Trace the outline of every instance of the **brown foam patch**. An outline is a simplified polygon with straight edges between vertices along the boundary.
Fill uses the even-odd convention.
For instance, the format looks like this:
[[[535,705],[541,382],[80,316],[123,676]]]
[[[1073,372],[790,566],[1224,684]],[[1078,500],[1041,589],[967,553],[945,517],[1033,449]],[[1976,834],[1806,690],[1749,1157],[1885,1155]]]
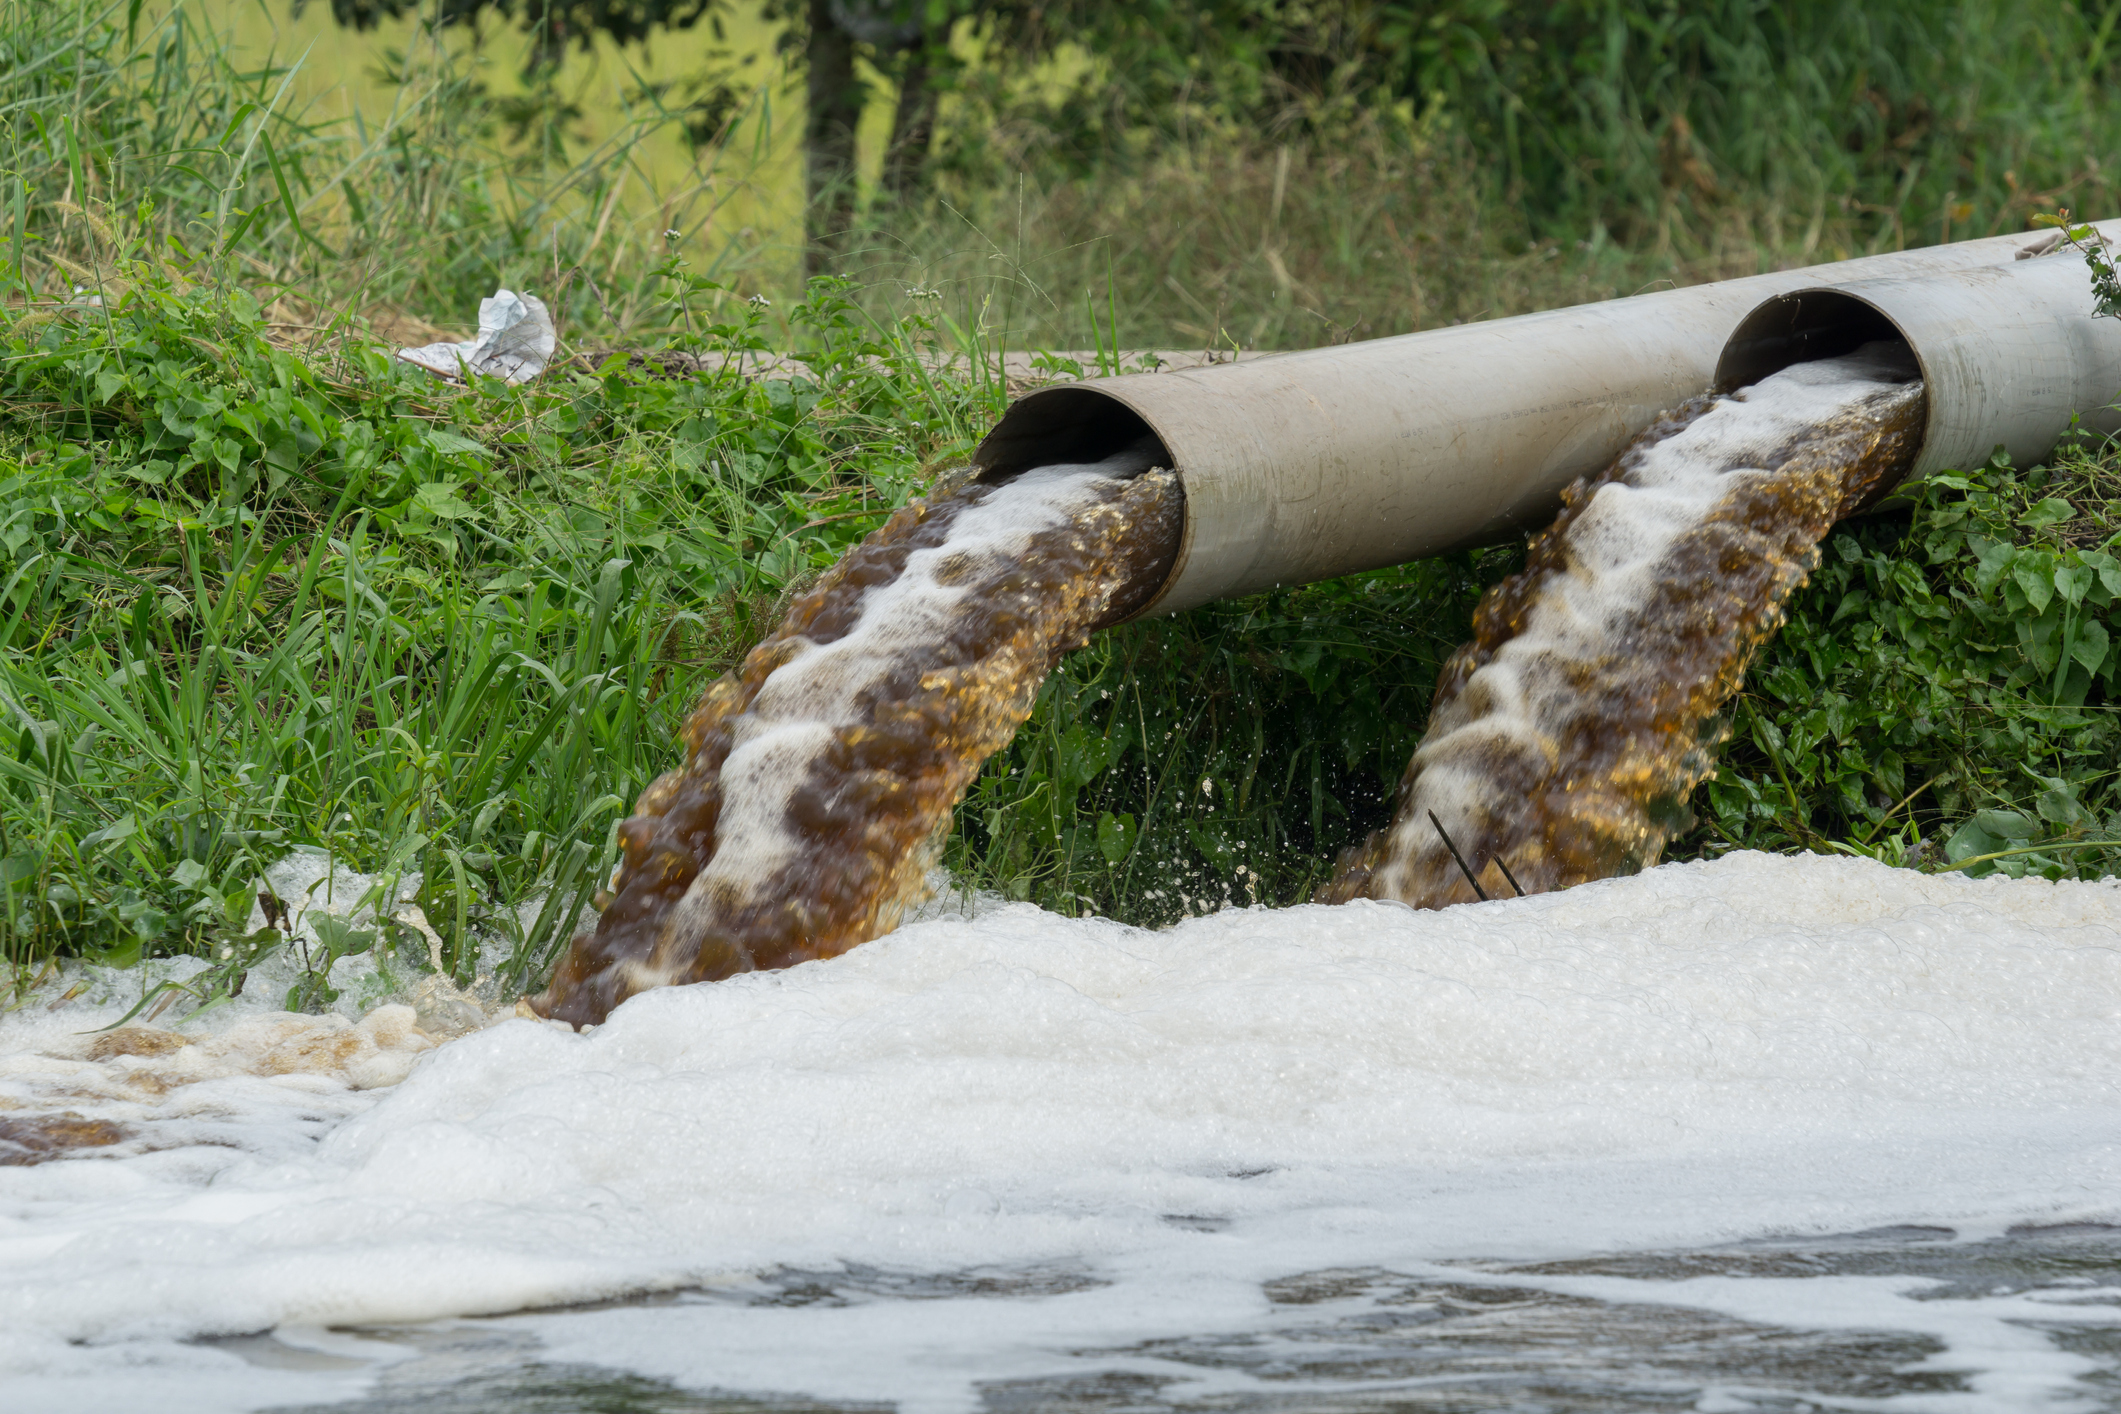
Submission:
[[[109,1120],[86,1117],[72,1110],[59,1113],[23,1116],[0,1116],[0,1166],[27,1166],[73,1156],[77,1151],[110,1147],[131,1137],[128,1129]]]
[[[171,1054],[192,1043],[192,1039],[169,1031],[143,1026],[126,1026],[97,1036],[88,1047],[88,1059],[103,1060],[118,1056],[158,1057]]]
[[[287,1084],[312,1095],[339,1086],[359,1091],[386,1087],[402,1081],[437,1040],[419,1028],[413,1007],[395,1004],[375,1009],[356,1023],[342,1017],[275,1013],[246,1018],[216,1036],[192,1037],[150,1026],[127,1026],[0,1057],[0,1164],[17,1166],[78,1157],[120,1157],[229,1139],[201,1135],[200,1118],[222,1113],[220,1101],[190,1097],[191,1088],[206,1082],[246,1077]]]

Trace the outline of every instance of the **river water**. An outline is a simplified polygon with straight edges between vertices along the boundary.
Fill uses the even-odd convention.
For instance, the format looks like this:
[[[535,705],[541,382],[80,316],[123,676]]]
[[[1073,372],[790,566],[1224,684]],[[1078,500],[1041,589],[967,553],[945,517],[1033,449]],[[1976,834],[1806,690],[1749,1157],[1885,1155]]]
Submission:
[[[0,1019],[0,1118],[65,1111],[125,1138],[37,1165],[0,1166],[0,1381],[7,1410],[871,1410],[2064,1410],[2121,1408],[2121,885],[1928,877],[1852,859],[1742,855],[1526,898],[1423,912],[1392,903],[1228,911],[1155,932],[984,902],[928,914],[840,958],[637,996],[590,1033],[513,1019],[430,1049],[385,1016],[355,1040],[241,1012],[186,1049],[90,1059],[81,1032],[123,1009],[26,1007]]]

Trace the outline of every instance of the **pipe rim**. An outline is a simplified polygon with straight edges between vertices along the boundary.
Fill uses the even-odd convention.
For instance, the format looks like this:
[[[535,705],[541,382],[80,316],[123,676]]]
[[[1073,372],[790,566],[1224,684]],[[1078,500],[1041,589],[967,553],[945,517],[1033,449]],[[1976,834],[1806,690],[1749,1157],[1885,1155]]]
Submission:
[[[1145,433],[1154,437],[1164,452],[1163,463],[1177,478],[1181,499],[1179,545],[1170,567],[1152,595],[1128,615],[1103,626],[1108,628],[1153,615],[1180,581],[1194,550],[1196,521],[1191,511],[1187,472],[1171,449],[1172,440],[1151,413],[1099,379],[1052,385],[1030,391],[1013,403],[973,451],[973,480],[991,484],[1006,481],[1036,466],[1072,461],[1091,462],[1118,451]],[[1057,452],[1048,432],[1062,428],[1069,434]],[[1088,410],[1088,418],[1074,415]]]
[[[1854,286],[1815,286],[1770,297],[1745,316],[1734,329],[1720,353],[1711,392],[1729,395],[1799,363],[1835,357],[1879,339],[1894,339],[1908,350],[1927,388],[1938,386],[1921,344],[1889,310]],[[1935,445],[1944,411],[1941,400],[1933,395],[1927,403],[1921,449]],[[1898,486],[1880,489],[1865,509],[1896,494]]]

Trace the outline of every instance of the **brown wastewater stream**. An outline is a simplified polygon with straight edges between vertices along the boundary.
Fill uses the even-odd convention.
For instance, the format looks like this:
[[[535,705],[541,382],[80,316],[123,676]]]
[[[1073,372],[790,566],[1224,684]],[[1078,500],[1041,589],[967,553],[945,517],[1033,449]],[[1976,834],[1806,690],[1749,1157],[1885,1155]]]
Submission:
[[[545,1017],[591,1025],[638,991],[831,957],[885,933],[922,897],[953,809],[987,757],[1010,740],[1059,656],[1146,602],[1171,569],[1182,525],[1183,491],[1152,442],[1095,465],[1041,466],[999,486],[976,483],[900,511],[801,597],[739,669],[712,685],[684,727],[685,763],[646,789],[619,833],[624,856],[594,929],[577,938],[532,1008]],[[1320,902],[1376,897],[1436,908],[1511,891],[1541,893],[1649,867],[1687,818],[1686,797],[1713,767],[1719,712],[1814,563],[1825,531],[1904,477],[1918,448],[1926,400],[1905,346],[1877,344],[1840,358],[1796,365],[1734,395],[1700,398],[1664,416],[1601,476],[1569,487],[1559,519],[1532,542],[1526,568],[1487,593],[1475,614],[1476,636],[1447,665],[1391,826],[1346,855]]]

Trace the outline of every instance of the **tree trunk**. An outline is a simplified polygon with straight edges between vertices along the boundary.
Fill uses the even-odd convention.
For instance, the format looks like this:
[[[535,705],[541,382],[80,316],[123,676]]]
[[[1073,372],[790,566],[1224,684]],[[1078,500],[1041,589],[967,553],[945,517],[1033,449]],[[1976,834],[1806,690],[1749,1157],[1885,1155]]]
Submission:
[[[855,214],[856,134],[865,96],[855,74],[855,38],[834,21],[830,0],[810,0],[808,11],[809,31],[806,51],[808,111],[805,132],[806,192],[806,274],[821,273],[843,246]]]
[[[898,99],[882,175],[882,187],[894,199],[903,203],[922,193],[926,184],[926,167],[931,146],[940,94],[935,84],[932,38],[925,36],[906,54],[900,77]]]

